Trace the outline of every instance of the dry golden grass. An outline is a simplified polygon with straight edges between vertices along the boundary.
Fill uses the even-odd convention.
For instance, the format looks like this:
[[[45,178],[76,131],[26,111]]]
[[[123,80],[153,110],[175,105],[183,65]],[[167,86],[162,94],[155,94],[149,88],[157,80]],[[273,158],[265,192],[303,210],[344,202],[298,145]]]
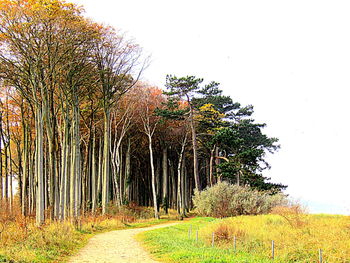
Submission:
[[[317,262],[319,249],[323,249],[323,257],[325,262],[330,262],[334,263],[341,262],[350,262],[350,217],[346,216],[318,215],[294,214],[284,211],[283,215],[242,216],[216,221],[209,226],[203,229],[200,233],[205,239],[208,244],[211,242],[211,236],[214,231],[216,237],[215,239],[218,244],[223,247],[232,247],[232,239],[235,235],[237,239],[237,249],[242,250],[247,252],[263,254],[268,258],[271,254],[271,241],[275,241],[275,255],[282,262]]]
[[[156,224],[161,222],[152,218],[153,212],[151,208],[138,207],[134,206],[111,210],[111,215],[95,215],[87,213],[82,217],[72,220],[68,220],[63,222],[46,220],[45,224],[39,227],[35,226],[35,216],[23,217],[17,201],[11,211],[6,204],[0,204],[0,262],[61,262],[65,257],[70,255],[84,245],[92,234],[107,231],[132,227],[141,227]],[[171,215],[166,217],[166,220],[171,219]]]

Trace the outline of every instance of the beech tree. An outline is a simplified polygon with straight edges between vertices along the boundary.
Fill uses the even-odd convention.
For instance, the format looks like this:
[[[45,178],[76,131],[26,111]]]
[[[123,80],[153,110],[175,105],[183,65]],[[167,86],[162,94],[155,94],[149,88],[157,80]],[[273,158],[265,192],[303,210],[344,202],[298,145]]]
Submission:
[[[154,135],[160,120],[160,118],[154,112],[157,107],[159,107],[163,99],[162,95],[162,91],[158,89],[150,89],[152,88],[146,89],[144,87],[143,95],[140,100],[142,101],[139,113],[138,113],[142,122],[143,128],[143,132],[147,135],[148,141],[148,147],[150,159],[151,175],[151,180],[153,201],[153,205],[154,209],[155,217],[159,219],[157,198],[156,183],[156,178],[154,165],[153,142],[153,135]]]
[[[111,108],[115,105],[122,95],[126,93],[129,89],[135,85],[142,71],[145,64],[142,64],[140,69],[138,66],[140,62],[141,50],[139,46],[126,39],[120,35],[116,35],[115,31],[111,28],[107,28],[102,37],[101,41],[95,46],[94,62],[98,71],[99,79],[98,79],[104,116],[103,168],[102,185],[102,213],[106,213],[106,208],[108,201],[108,192],[110,168],[111,165],[110,160],[110,141],[111,132],[110,128]],[[136,71],[136,78],[132,78],[132,74]]]

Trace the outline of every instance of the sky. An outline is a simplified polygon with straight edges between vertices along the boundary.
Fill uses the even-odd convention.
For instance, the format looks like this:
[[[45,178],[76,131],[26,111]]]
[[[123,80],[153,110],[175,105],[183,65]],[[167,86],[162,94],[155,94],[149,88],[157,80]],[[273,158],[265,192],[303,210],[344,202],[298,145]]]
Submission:
[[[349,192],[350,178],[349,165],[350,135],[350,107],[348,91],[350,84],[350,1],[296,0],[291,1],[279,0],[248,0],[244,1],[228,0],[207,1],[203,0],[179,0],[175,1],[157,0],[72,0],[85,8],[86,16],[96,21],[119,29],[143,47],[144,53],[151,56],[151,63],[142,76],[143,80],[163,88],[167,73],[179,76],[193,75],[204,78],[205,82],[215,81],[220,83],[224,93],[243,105],[252,104],[256,110],[254,116],[257,122],[263,122],[267,124],[264,132],[270,136],[279,138],[281,148],[276,154],[267,156],[272,168],[263,174],[272,178],[272,182],[280,182],[289,186],[286,192],[292,198],[306,205],[311,213],[350,214],[350,197]]]

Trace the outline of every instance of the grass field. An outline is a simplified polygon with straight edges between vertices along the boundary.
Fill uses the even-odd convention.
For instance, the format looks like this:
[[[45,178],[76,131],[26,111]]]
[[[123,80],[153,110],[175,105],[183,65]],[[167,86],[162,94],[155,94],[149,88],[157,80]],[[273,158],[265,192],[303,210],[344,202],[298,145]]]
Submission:
[[[138,237],[151,252],[155,258],[164,262],[266,262],[303,262],[308,263],[319,261],[319,249],[322,249],[323,262],[334,263],[343,263],[350,262],[350,218],[345,216],[317,215],[299,215],[295,217],[282,217],[278,215],[264,215],[262,216],[243,216],[224,219],[202,218],[196,218],[177,226],[141,233]],[[275,244],[275,259],[271,260],[271,245],[273,239]],[[212,235],[214,231],[214,247],[212,247]],[[234,237],[236,237],[236,252],[234,248]],[[198,229],[198,242],[195,240]],[[192,229],[190,238],[188,232]]]

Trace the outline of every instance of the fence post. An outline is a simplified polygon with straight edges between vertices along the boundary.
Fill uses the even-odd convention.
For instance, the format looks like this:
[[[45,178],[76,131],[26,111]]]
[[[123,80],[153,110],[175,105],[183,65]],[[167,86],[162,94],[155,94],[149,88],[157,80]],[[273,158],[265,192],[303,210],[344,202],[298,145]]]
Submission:
[[[212,247],[214,247],[214,231],[212,234]]]
[[[322,249],[319,249],[319,263],[322,263],[323,261],[322,253]]]
[[[236,236],[234,236],[234,253],[236,253]]]
[[[272,244],[270,245],[272,245],[271,249],[272,247],[271,255],[272,259],[274,259],[275,249],[275,245],[273,240],[272,239]]]
[[[233,236],[233,252],[236,253],[237,243],[237,241],[236,236]]]
[[[198,244],[198,230],[196,230],[196,241]]]
[[[192,226],[191,224],[188,232],[189,239],[190,237],[191,239]]]

